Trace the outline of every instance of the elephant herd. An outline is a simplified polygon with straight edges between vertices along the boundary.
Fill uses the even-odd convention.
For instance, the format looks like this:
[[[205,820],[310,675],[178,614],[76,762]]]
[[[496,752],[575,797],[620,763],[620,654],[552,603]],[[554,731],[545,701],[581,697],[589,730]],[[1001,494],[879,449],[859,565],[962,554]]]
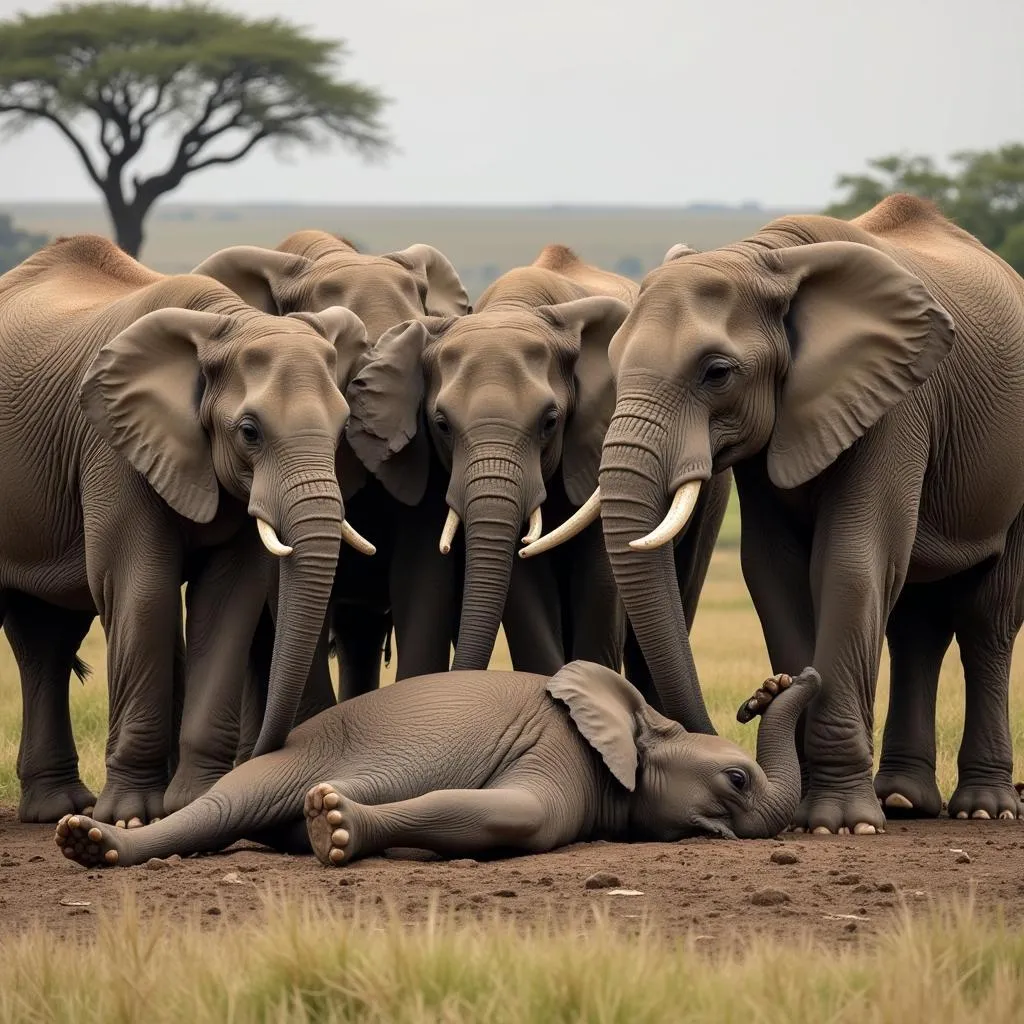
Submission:
[[[560,244],[495,280],[473,307],[451,261],[428,244],[376,257],[322,231],[299,231],[273,250],[241,245],[218,251],[186,275],[156,274],[95,235],[59,239],[0,278],[0,614],[20,670],[25,718],[18,767],[23,821],[62,821],[58,841],[99,848],[88,834],[102,823],[138,828],[194,804],[258,762],[367,718],[386,734],[381,712],[340,709],[388,707],[437,741],[442,719],[469,711],[473,691],[484,709],[554,697],[615,779],[654,747],[638,725],[625,755],[607,739],[626,722],[657,721],[658,736],[713,734],[687,637],[732,486],[741,504],[741,564],[778,680],[813,665],[764,717],[795,735],[800,781],[785,822],[762,812],[761,828],[874,834],[890,814],[936,816],[944,804],[935,781],[935,697],[940,664],[955,635],[965,669],[966,715],[951,817],[1018,817],[1008,713],[1011,648],[1024,617],[1024,280],[925,201],[897,194],[851,222],[817,215],[783,216],[745,240],[704,253],[676,244],[640,285],[586,264]],[[81,642],[98,614],[106,636],[110,712],[105,785],[98,799],[81,783],[66,694]],[[357,783],[338,793],[313,773],[305,797],[309,835],[325,863],[344,861],[349,817],[373,832]],[[879,771],[872,777],[873,700],[884,638],[891,655],[891,695]],[[378,688],[381,656],[394,630],[398,680],[416,676],[419,714]],[[503,626],[521,693],[509,697],[484,671]],[[716,834],[717,799],[687,817]],[[585,684],[603,710],[581,709],[565,694]],[[327,667],[332,646],[340,664],[337,697]],[[90,826],[71,842],[67,815]]]

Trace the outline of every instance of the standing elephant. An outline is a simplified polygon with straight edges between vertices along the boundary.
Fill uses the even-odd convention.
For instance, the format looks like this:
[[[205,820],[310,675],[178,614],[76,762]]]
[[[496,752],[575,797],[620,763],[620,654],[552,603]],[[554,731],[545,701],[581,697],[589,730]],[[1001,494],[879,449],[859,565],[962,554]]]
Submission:
[[[337,302],[348,307],[364,322],[371,345],[395,325],[426,316],[458,316],[470,311],[468,296],[451,262],[437,248],[421,243],[381,256],[358,252],[347,240],[318,230],[302,230],[287,237],[275,251],[251,246],[231,246],[212,255],[194,270],[219,280],[256,308],[272,313],[315,312]],[[393,557],[396,541],[422,549],[432,545],[435,562],[444,563],[436,547],[433,520],[444,516],[443,486],[436,466],[433,487],[418,478],[418,464],[386,487],[364,469],[343,437],[336,456],[339,480],[348,482],[344,492],[348,516],[355,528],[372,539],[378,551],[373,560],[342,550],[331,600],[330,625],[338,655],[343,699],[378,687],[381,653],[392,626],[392,601],[397,601],[402,622],[415,618],[423,632],[442,633],[446,665],[450,622],[437,627],[428,607],[412,608],[404,596],[405,566]],[[251,754],[266,700],[270,656],[274,640],[274,621],[267,611],[261,618],[251,660],[238,754],[244,759]],[[303,721],[336,702],[328,669],[326,628],[296,720]],[[433,509],[428,528],[424,509]],[[436,595],[445,606],[451,598]],[[350,368],[358,371],[364,359]]]
[[[23,744],[19,760],[23,817],[37,821],[93,802],[79,778],[65,691],[79,644],[97,611],[106,631],[110,711],[106,785],[94,808],[98,819],[137,826],[183,804],[215,780],[207,772],[222,759],[223,736],[237,711],[242,671],[266,588],[266,563],[259,541],[281,559],[278,630],[266,717],[257,747],[264,753],[284,742],[309,670],[343,538],[372,550],[345,521],[334,456],[349,411],[338,382],[367,347],[364,325],[349,310],[335,306],[313,316],[270,317],[245,305],[228,289],[206,276],[155,274],[104,239],[87,235],[58,240],[0,278],[0,409],[0,477],[6,490],[0,509],[0,589],[11,598],[4,617],[21,668],[24,704]],[[174,678],[181,621],[180,587],[189,583],[181,758],[169,789]],[[40,628],[49,613],[52,631]]]
[[[193,804],[159,822],[131,832],[109,828],[80,815],[63,818],[54,837],[64,855],[90,867],[137,865],[153,857],[220,850],[243,837],[297,853],[312,850],[325,866],[339,866],[398,845],[425,848],[444,855],[464,856],[492,851],[543,852],[565,844],[599,838],[668,841],[699,834],[725,838],[773,836],[786,824],[800,796],[800,773],[793,736],[800,713],[819,687],[815,670],[769,680],[737,713],[742,722],[763,712],[755,761],[735,744],[715,736],[689,733],[651,708],[622,676],[592,663],[575,660],[552,677],[506,672],[454,672],[404,681],[335,706],[295,729],[283,750],[241,764]]]
[[[485,669],[503,619],[514,668],[549,674],[576,657],[618,669],[622,662],[624,620],[597,524],[581,533],[565,550],[527,563],[514,558],[520,540],[537,541],[544,521],[557,523],[574,516],[596,487],[601,443],[614,403],[614,386],[607,354],[608,343],[627,313],[637,287],[629,280],[583,264],[569,249],[555,245],[546,247],[532,265],[511,270],[486,289],[473,313],[460,317],[429,318],[400,325],[381,338],[346,392],[353,412],[345,437],[365,466],[393,493],[416,486],[413,501],[421,499],[432,457],[439,459],[447,484],[447,520],[437,517],[431,537],[400,537],[409,617],[395,601],[399,678],[447,668],[455,602],[461,593],[453,669]],[[459,565],[437,560],[437,550],[464,554],[464,579],[459,587]]]
[[[1006,264],[920,199],[897,194],[852,222],[821,216],[778,218],[748,240],[703,254],[684,249],[645,278],[638,301],[610,348],[618,386],[615,412],[604,444],[600,480],[601,514],[615,578],[660,691],[675,689],[690,721],[706,718],[700,692],[680,671],[675,649],[684,619],[677,597],[665,583],[671,572],[664,546],[685,523],[696,489],[717,470],[732,466],[742,507],[742,570],[761,621],[773,668],[814,663],[823,678],[822,692],[810,708],[802,738],[806,788],[794,825],[816,831],[874,833],[885,821],[871,781],[873,700],[884,630],[904,585],[927,588],[959,576],[965,589],[983,588],[988,612],[973,621],[977,657],[964,659],[969,723],[959,770],[973,801],[988,793],[999,808],[1019,812],[1009,770],[1006,704],[1021,555],[1006,539],[1024,504],[1024,471],[1018,441],[1024,409],[1024,283]],[[984,730],[994,739],[981,747],[966,742]]]

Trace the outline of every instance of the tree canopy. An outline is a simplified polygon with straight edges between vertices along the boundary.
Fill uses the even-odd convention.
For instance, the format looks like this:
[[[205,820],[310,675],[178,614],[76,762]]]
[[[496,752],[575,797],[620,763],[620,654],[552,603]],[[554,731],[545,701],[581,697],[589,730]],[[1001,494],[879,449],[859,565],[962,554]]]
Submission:
[[[949,170],[944,170],[929,156],[892,155],[868,161],[868,173],[841,175],[835,185],[845,193],[842,199],[827,208],[825,213],[844,218],[856,217],[893,192],[908,192],[934,201],[945,214],[996,252],[1020,273],[1024,274],[1024,144],[1009,144],[992,151],[961,151],[949,157]]]
[[[88,175],[104,196],[118,243],[133,256],[142,248],[144,219],[156,200],[179,186],[186,176],[209,167],[235,163],[266,141],[319,148],[337,139],[365,156],[385,152],[389,144],[378,117],[387,101],[373,88],[336,77],[336,71],[346,52],[343,42],[315,38],[279,19],[251,19],[193,1],[165,7],[142,3],[100,2],[61,6],[51,13],[18,16],[0,23],[0,109],[12,131],[39,120],[51,124],[75,150]],[[172,155],[161,170],[146,174],[139,167],[159,135],[171,138]]]

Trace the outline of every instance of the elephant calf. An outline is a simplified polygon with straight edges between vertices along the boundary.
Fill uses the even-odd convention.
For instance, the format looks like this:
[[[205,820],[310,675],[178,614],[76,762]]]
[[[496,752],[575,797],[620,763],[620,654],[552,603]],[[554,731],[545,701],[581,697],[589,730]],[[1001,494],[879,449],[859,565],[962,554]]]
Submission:
[[[764,712],[755,761],[734,744],[718,736],[690,733],[651,708],[625,677],[593,662],[573,661],[551,677],[513,672],[453,672],[409,679],[336,705],[295,728],[283,748],[241,764],[196,801],[158,822],[132,830],[119,830],[81,815],[65,816],[57,826],[55,841],[66,856],[88,866],[134,865],[153,857],[219,850],[244,837],[287,850],[312,850],[324,865],[337,865],[396,846],[411,846],[449,855],[466,855],[497,849],[542,852],[572,842],[601,837],[669,841],[697,833],[729,838],[773,836],[788,823],[800,796],[800,777],[794,737],[797,720],[820,686],[818,674],[810,667],[795,679],[782,675],[769,679],[738,711],[742,722]]]

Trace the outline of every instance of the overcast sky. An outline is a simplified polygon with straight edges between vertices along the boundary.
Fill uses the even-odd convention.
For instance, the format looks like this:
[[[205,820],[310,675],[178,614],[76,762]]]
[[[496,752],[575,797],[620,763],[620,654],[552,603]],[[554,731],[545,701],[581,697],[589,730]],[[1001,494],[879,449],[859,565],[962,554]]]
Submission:
[[[254,15],[288,16],[324,36],[346,38],[352,54],[344,73],[380,87],[394,100],[385,117],[400,150],[382,166],[366,165],[345,151],[281,161],[262,151],[238,165],[204,171],[188,179],[174,198],[197,200],[300,200],[348,203],[543,203],[556,202],[678,204],[705,199],[733,202],[755,199],[774,206],[818,204],[830,199],[836,173],[860,168],[867,157],[903,150],[937,155],[1024,139],[1024,0],[503,0],[227,0],[225,6]],[[41,126],[2,146],[0,199],[82,199],[96,195],[72,153],[52,129]],[[0,15],[48,9],[45,0],[0,0]]]

